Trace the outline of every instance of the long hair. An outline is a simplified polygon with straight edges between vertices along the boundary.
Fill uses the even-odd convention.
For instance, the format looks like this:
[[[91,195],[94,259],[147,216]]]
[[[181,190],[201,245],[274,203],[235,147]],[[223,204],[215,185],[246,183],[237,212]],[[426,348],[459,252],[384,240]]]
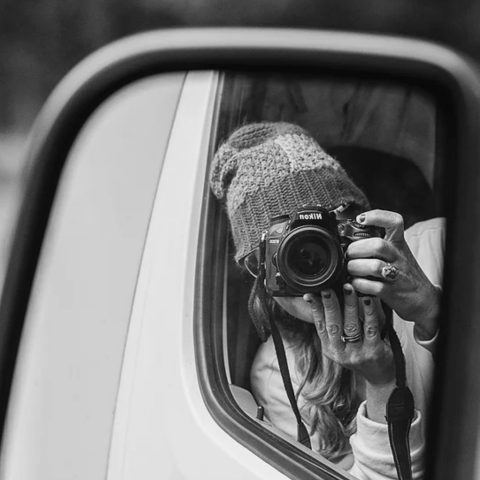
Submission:
[[[314,325],[297,319],[284,311],[272,297],[260,293],[254,286],[254,294],[253,309],[257,318],[262,319],[266,331],[269,331],[270,322],[276,321],[283,336],[288,335],[293,341],[295,365],[301,381],[296,393],[297,400],[301,395],[303,402],[300,414],[308,416],[311,427],[310,434],[318,433],[320,440],[320,454],[327,458],[332,459],[342,454],[348,445],[348,439],[356,430],[356,423],[355,419],[358,406],[355,393],[355,381],[353,373],[323,355],[320,341]]]

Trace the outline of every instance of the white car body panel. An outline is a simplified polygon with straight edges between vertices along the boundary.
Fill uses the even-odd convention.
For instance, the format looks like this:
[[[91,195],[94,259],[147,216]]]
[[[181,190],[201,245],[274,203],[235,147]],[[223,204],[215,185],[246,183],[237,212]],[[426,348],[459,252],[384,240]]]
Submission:
[[[162,163],[184,78],[182,73],[142,81],[120,92],[101,106],[86,126],[71,152],[49,226],[29,307],[16,370],[3,447],[1,478],[20,480],[105,479],[115,406],[132,302],[147,229]],[[164,129],[167,135],[158,135]]]

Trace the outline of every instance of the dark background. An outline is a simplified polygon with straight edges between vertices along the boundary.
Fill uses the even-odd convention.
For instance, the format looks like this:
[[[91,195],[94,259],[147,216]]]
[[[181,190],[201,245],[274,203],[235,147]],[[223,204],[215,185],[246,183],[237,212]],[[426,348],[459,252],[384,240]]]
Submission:
[[[157,28],[200,26],[277,26],[299,28],[327,29],[396,34],[431,40],[452,46],[480,60],[480,2],[455,0],[246,0],[136,0],[0,0],[0,255],[0,287],[11,232],[18,206],[28,132],[44,101],[61,78],[77,63],[96,49],[114,40],[134,33]]]
[[[135,2],[122,0],[2,0],[0,6],[0,124],[2,131],[29,129],[40,107],[57,82],[79,61],[94,50],[111,41],[137,32],[158,28],[198,26],[279,26],[299,28],[330,29],[389,33],[433,40],[451,45],[473,56],[480,57],[480,2],[453,0],[361,0],[236,0],[139,0]]]

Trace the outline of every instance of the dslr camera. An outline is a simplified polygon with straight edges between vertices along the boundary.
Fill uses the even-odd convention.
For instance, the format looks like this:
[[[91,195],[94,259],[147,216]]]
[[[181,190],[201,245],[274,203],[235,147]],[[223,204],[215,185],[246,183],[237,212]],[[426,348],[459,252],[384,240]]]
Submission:
[[[383,229],[373,226],[364,226],[351,219],[337,221],[335,213],[317,206],[304,206],[291,215],[278,216],[271,219],[265,238],[265,284],[267,292],[273,296],[302,296],[306,293],[317,293],[326,288],[339,289],[348,279],[345,254],[348,244],[361,239],[376,237],[383,237]]]

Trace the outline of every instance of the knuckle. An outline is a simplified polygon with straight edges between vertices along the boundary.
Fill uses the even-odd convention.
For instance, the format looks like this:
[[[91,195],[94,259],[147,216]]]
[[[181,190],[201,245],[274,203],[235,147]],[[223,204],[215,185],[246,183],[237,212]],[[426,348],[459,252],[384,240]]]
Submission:
[[[373,245],[375,253],[379,256],[381,256],[385,254],[388,248],[388,242],[381,238],[375,237],[373,240]]]
[[[350,356],[345,366],[348,368],[348,367],[352,368],[360,364],[363,360],[362,356],[355,352],[353,352]]]
[[[375,286],[375,290],[374,295],[377,296],[382,296],[386,293],[387,287],[388,286],[384,283],[379,283]]]
[[[355,277],[357,278],[352,278],[351,283],[354,288],[357,292],[358,295],[358,292],[362,293],[366,293],[364,290],[365,283],[363,278]]]
[[[393,219],[392,219],[395,224],[399,227],[403,228],[404,224],[404,220],[402,215],[398,213],[394,212],[392,212]]]
[[[316,321],[315,324],[316,327],[318,332],[323,333],[325,330],[326,326],[324,321],[320,320],[318,321]]]
[[[324,309],[325,313],[331,316],[331,315],[335,314],[337,310],[335,305],[331,303],[325,303],[324,305]]]
[[[365,336],[369,338],[371,338],[375,337],[378,333],[378,326],[374,325],[365,325],[364,332],[365,330]]]
[[[336,336],[340,335],[341,331],[340,326],[337,324],[332,324],[327,326],[327,329],[330,335],[335,336]]]
[[[351,323],[347,323],[344,325],[344,329],[345,333],[352,334],[352,335],[355,334],[359,333],[360,329],[360,325]]]
[[[345,302],[345,306],[344,309],[346,314],[354,314],[357,308],[355,304],[351,302]]]

